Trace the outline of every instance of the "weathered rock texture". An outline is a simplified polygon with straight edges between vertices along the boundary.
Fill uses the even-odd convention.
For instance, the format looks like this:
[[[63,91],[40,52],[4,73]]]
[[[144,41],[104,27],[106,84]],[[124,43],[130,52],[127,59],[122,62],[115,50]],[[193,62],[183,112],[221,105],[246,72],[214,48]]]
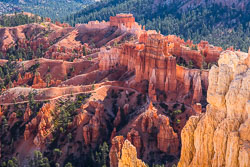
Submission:
[[[110,166],[113,167],[117,167],[119,162],[119,160],[121,157],[122,152],[120,151],[122,151],[122,147],[124,143],[124,137],[122,136],[117,136],[113,138],[112,141],[112,148],[111,146],[109,154],[110,160]]]
[[[94,108],[95,112],[95,114],[90,120],[88,124],[83,127],[83,138],[86,145],[92,144],[94,146],[97,144],[101,137],[101,135],[105,135],[107,130],[106,124],[104,116],[104,105],[100,103],[92,101],[91,100],[88,107],[90,107]]]
[[[128,71],[135,71],[135,76],[134,80],[136,83],[140,83],[146,80],[149,84],[148,92],[150,97],[153,101],[164,100],[167,102],[175,102],[177,101],[192,104],[200,103],[205,101],[204,92],[206,92],[208,85],[208,70],[192,69],[177,65],[178,56],[184,57],[187,62],[190,60],[194,60],[199,62],[195,64],[202,64],[205,59],[201,55],[201,50],[210,46],[204,42],[199,45],[199,51],[196,51],[198,55],[193,54],[194,51],[182,46],[189,43],[192,45],[191,41],[186,42],[175,36],[168,36],[166,37],[153,31],[148,31],[142,30],[141,34],[139,38],[140,43],[135,43],[133,42],[127,43],[117,48],[108,49],[102,48],[99,57],[100,61],[99,66],[99,70],[110,70],[118,66],[125,66]],[[217,56],[212,56],[214,59],[210,61],[216,61]],[[184,54],[183,53],[188,52],[192,57]],[[177,48],[181,46],[184,52]],[[165,99],[160,98],[165,93]]]
[[[109,154],[110,158],[110,166],[113,167],[146,167],[146,165],[144,162],[137,158],[137,156],[136,147],[135,147],[131,144],[129,140],[125,140],[124,142],[124,138],[121,136],[116,136],[112,141],[112,146]]]
[[[141,128],[143,134],[148,133],[150,137],[151,136],[156,136],[157,140],[155,143],[157,143],[157,148],[163,152],[174,155],[178,153],[179,142],[177,134],[175,133],[169,123],[169,118],[164,115],[158,114],[157,115],[157,111],[151,104],[146,112],[139,117],[141,120]],[[147,139],[143,139],[144,145],[144,149],[145,149],[147,144],[148,145],[153,144],[152,142]],[[154,146],[149,146],[152,147]]]
[[[132,166],[141,167],[146,167],[145,163],[139,159],[137,157],[136,148],[127,140],[126,139],[122,148],[122,155],[120,161],[119,159],[118,167],[134,167]]]
[[[249,146],[250,137],[249,133],[250,125],[249,113],[250,109],[250,70],[249,55],[239,52],[226,51],[221,54],[218,63],[220,67],[213,66],[209,73],[209,85],[207,97],[208,104],[206,113],[199,116],[192,116],[189,120],[182,131],[182,145],[181,158],[178,167],[195,166],[223,166],[230,167],[235,166],[245,167],[250,166],[250,144]]]
[[[121,152],[121,146],[126,138],[136,149],[138,159],[139,158],[148,163],[152,159],[161,160],[162,156],[158,154],[154,154],[149,152],[155,152],[159,151],[164,154],[176,156],[179,152],[179,139],[177,133],[176,134],[171,126],[169,118],[167,116],[163,115],[154,107],[151,102],[147,110],[139,115],[133,121],[132,119],[129,126],[128,124],[129,129],[125,127],[121,130],[117,132],[120,135],[126,136],[127,137],[118,136],[114,137],[112,141],[112,145],[110,153],[110,158],[111,166],[116,167],[118,166],[118,163]]]
[[[115,16],[111,16],[110,19],[110,26],[118,26],[123,25],[130,28],[135,24],[135,19],[132,14],[118,14]]]
[[[55,107],[55,105],[50,103],[46,103],[39,111],[36,117],[34,118],[27,124],[26,125],[24,133],[24,140],[27,140],[34,135],[33,143],[37,146],[40,146],[44,142],[46,138],[50,138],[53,137],[51,133],[54,125],[52,123],[53,118],[51,114]],[[29,107],[28,105],[25,113],[26,117],[30,111]]]

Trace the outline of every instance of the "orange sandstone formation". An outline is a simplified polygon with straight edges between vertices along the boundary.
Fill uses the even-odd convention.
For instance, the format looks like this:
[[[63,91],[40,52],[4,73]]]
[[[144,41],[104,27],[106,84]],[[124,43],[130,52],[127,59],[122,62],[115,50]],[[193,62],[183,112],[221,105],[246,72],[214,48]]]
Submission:
[[[103,104],[96,102],[93,101],[89,103],[89,105],[95,108],[95,114],[90,120],[88,124],[83,127],[83,136],[85,144],[87,145],[91,144],[94,148],[98,142],[99,139],[100,141],[100,136],[103,134],[105,134],[106,124],[105,126],[104,121],[105,121],[103,117],[104,108]]]
[[[113,167],[121,167],[126,166],[133,167],[131,166],[142,167],[146,167],[146,164],[139,159],[137,158],[137,154],[136,149],[130,142],[129,140],[125,140],[124,142],[124,138],[121,136],[116,136],[112,141],[112,147],[111,147],[109,155],[110,159],[110,166]]]
[[[115,16],[111,16],[110,19],[110,26],[118,26],[123,25],[130,28],[135,24],[135,19],[132,14],[118,14]]]
[[[32,88],[45,88],[47,85],[42,79],[39,72],[38,71],[35,75],[33,82]]]
[[[137,158],[137,155],[135,147],[127,140],[125,140],[125,141],[122,148],[122,155],[120,159],[119,160],[118,167],[129,166],[146,167],[146,164],[144,162]]]
[[[117,136],[113,138],[112,141],[112,148],[111,146],[109,154],[110,160],[110,166],[113,167],[118,167],[119,160],[121,157],[122,152],[120,151],[122,151],[122,147],[124,143],[124,141],[125,141],[123,136]]]
[[[50,103],[46,103],[39,111],[36,117],[31,120],[32,121],[25,125],[27,126],[26,127],[24,133],[24,139],[27,140],[35,131],[36,133],[33,141],[36,146],[39,146],[44,143],[45,139],[53,137],[51,133],[53,129],[52,118],[53,118],[51,115],[55,107],[55,105]]]
[[[113,48],[109,50],[101,49],[99,56],[100,63],[99,64],[99,70],[107,70],[112,69],[118,66],[124,66],[130,71],[135,71],[135,80],[137,84],[147,79],[149,85],[148,92],[151,99],[155,101],[160,100],[159,94],[166,94],[165,101],[170,102],[176,101],[183,102],[188,104],[192,104],[199,103],[204,100],[203,96],[203,92],[207,89],[208,85],[208,71],[204,70],[189,69],[181,66],[177,65],[176,58],[172,54],[172,50],[174,50],[174,43],[171,41],[184,42],[177,38],[169,38],[172,36],[165,37],[159,34],[155,34],[151,33],[144,38],[140,44],[128,43],[118,48]]]
[[[32,113],[31,109],[30,108],[29,103],[28,103],[25,111],[23,119],[24,119],[24,122],[27,122],[29,119]]]
[[[179,143],[177,134],[175,133],[169,123],[169,118],[163,115],[159,115],[158,116],[157,111],[154,107],[151,109],[149,108],[146,112],[142,114],[141,119],[141,129],[143,133],[153,134],[157,132],[154,131],[156,128],[158,132],[157,135],[157,148],[163,152],[165,152],[169,154],[177,154],[178,152]],[[146,141],[146,143],[144,144],[144,148],[147,142],[145,138],[143,141]]]

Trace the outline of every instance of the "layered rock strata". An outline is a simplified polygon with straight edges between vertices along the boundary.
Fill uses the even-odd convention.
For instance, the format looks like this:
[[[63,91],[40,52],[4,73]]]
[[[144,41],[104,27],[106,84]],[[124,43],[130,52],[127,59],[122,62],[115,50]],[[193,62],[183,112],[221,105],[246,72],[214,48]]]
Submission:
[[[104,48],[102,48],[98,58],[100,59],[99,68],[101,70],[108,70],[118,66],[125,66],[128,71],[135,71],[135,76],[134,80],[136,83],[140,83],[146,80],[149,84],[149,88],[148,91],[150,98],[154,101],[160,100],[158,95],[166,93],[165,101],[169,102],[177,102],[175,101],[183,102],[189,104],[193,104],[200,103],[204,100],[203,96],[207,89],[208,85],[208,70],[193,69],[189,69],[185,67],[177,65],[176,59],[177,58],[173,56],[173,52],[175,44],[174,42],[183,43],[181,39],[169,36],[165,38],[163,35],[156,33],[150,32],[147,34],[145,30],[145,34],[142,34],[139,39],[140,43],[127,43],[123,45],[118,48],[114,48],[107,50]]]

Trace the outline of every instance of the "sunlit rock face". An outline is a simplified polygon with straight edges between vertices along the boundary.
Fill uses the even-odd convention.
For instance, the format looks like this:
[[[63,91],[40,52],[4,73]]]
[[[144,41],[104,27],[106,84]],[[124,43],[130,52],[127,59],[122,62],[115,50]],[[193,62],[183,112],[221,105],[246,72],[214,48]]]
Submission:
[[[199,116],[192,116],[189,120],[182,131],[181,137],[182,139],[182,146],[181,157],[178,167],[197,166],[236,166],[245,167],[250,165],[249,159],[250,155],[249,144],[250,138],[249,134],[250,124],[249,113],[250,115],[250,71],[249,54],[238,52],[226,51],[220,54],[219,63],[218,61],[219,66],[213,66],[209,73],[209,84],[207,96],[208,105],[206,113]]]
[[[112,146],[109,154],[110,158],[110,166],[113,167],[122,167],[126,166],[131,167],[137,166],[135,167],[146,167],[146,165],[144,162],[137,158],[137,156],[136,147],[132,145],[130,141],[129,140],[125,140],[124,142],[124,138],[121,136],[116,136],[112,141]]]

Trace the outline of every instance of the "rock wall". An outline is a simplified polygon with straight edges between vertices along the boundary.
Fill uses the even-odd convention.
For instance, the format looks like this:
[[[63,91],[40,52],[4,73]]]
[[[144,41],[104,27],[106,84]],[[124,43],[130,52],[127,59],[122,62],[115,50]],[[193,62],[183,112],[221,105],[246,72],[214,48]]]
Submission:
[[[121,159],[119,159],[118,167],[122,167],[126,166],[130,167],[134,166],[139,167],[146,167],[146,164],[144,162],[137,158],[136,148],[127,140],[125,140],[125,141],[122,148],[122,154]]]
[[[135,70],[135,80],[138,84],[146,79],[149,83],[149,95],[152,100],[156,101],[158,97],[157,96],[157,90],[164,92],[168,95],[166,101],[186,101],[190,104],[197,103],[201,102],[203,94],[203,90],[207,90],[208,84],[208,70],[193,69],[189,69],[176,64],[176,57],[173,57],[171,53],[174,49],[174,42],[183,43],[184,41],[174,36],[169,36],[165,37],[160,34],[151,34],[142,34],[143,38],[140,39],[142,43],[138,44],[125,44],[122,48],[120,59],[120,65],[127,66],[128,70]],[[187,98],[188,96],[188,100],[184,100],[186,95]]]
[[[39,146],[45,142],[46,138],[52,139],[51,138],[53,137],[51,132],[52,132],[54,124],[53,126],[52,121],[53,119],[52,115],[52,111],[55,109],[55,105],[51,103],[45,103],[41,109],[39,111],[36,117],[34,118],[27,124],[26,125],[24,133],[24,140],[28,140],[30,137],[34,137],[33,142],[36,146]],[[30,119],[26,117],[29,115],[31,115],[29,106],[27,106],[24,117],[25,120]]]
[[[185,44],[183,40],[175,36],[169,36],[165,37],[159,33],[143,30],[143,32],[139,38],[139,43],[126,43],[116,48],[108,49],[102,48],[99,54],[99,61],[100,59],[99,68],[101,70],[108,70],[118,66],[125,66],[128,71],[135,71],[135,76],[134,80],[136,83],[140,83],[146,80],[149,84],[148,94],[153,101],[159,100],[159,96],[165,93],[166,94],[165,101],[170,102],[175,102],[177,101],[188,104],[193,104],[205,102],[204,94],[208,87],[208,70],[192,69],[177,65],[176,58],[179,58],[171,55],[175,53],[176,45]],[[191,51],[192,59],[198,59]],[[203,42],[200,47],[202,48],[208,45]],[[203,58],[197,60],[202,64]],[[187,43],[193,44],[190,40],[186,42]],[[197,55],[201,56],[200,52],[197,51]],[[187,56],[187,60],[191,58]]]
[[[146,133],[150,135],[148,136],[153,136],[155,135],[157,139],[157,148],[161,151],[165,153],[167,153],[171,155],[176,155],[178,154],[179,140],[177,135],[174,131],[170,124],[169,119],[169,118],[164,115],[158,114],[157,113],[157,109],[155,109],[151,103],[148,110],[144,113],[143,113],[141,117],[141,129],[143,133]],[[144,143],[144,150],[147,145],[148,145],[152,144],[150,140],[143,139]]]
[[[118,66],[118,65],[120,61],[120,52],[119,48],[112,48],[109,50],[107,50],[103,48],[101,48],[100,52],[98,54],[98,59],[100,60],[99,63],[99,69],[102,70],[107,70],[112,69]]]
[[[116,128],[113,132],[123,136],[117,136],[112,138],[112,145],[109,156],[110,156],[110,163],[112,167],[117,167],[119,159],[121,156],[121,149],[123,144],[126,139],[136,148],[137,157],[144,161],[149,162],[153,159],[162,160],[160,159],[165,158],[161,155],[168,155],[177,156],[179,153],[179,141],[178,134],[175,132],[170,124],[170,121],[168,117],[162,114],[154,107],[151,102],[147,110],[139,115],[138,117],[130,122],[129,128],[124,128],[120,131],[116,132]],[[158,154],[159,151],[163,154]],[[149,154],[153,151],[154,153]],[[124,111],[126,113],[125,108]],[[120,118],[123,119],[125,118]]]
[[[116,136],[112,141],[112,147],[111,147],[109,155],[110,159],[110,166],[113,167],[125,167],[123,166],[132,167],[146,167],[146,165],[144,162],[137,158],[137,155],[136,148],[131,144],[129,140],[124,140],[123,136]]]
[[[215,63],[218,61],[220,53],[224,50],[220,47],[216,47],[211,45],[209,45],[209,43],[205,41],[202,41],[197,45],[192,44],[192,42],[184,42],[186,43],[178,42],[174,42],[174,46],[173,49],[170,50],[170,53],[174,55],[178,58],[180,58],[180,57],[186,61],[187,63],[191,61],[197,67],[201,69],[205,62],[207,64]]]
[[[178,167],[205,166],[224,166],[228,167],[237,166],[243,167],[250,166],[250,147],[249,143],[250,139],[250,121],[249,116],[250,112],[250,61],[249,63],[250,54],[239,52],[226,51],[221,54],[218,63],[220,67],[213,66],[209,73],[209,84],[207,96],[208,105],[206,113],[199,116],[195,116],[191,117],[183,129],[181,134],[182,144],[181,158]]]
[[[92,101],[87,105],[82,107],[84,111],[87,107],[90,108],[94,108],[95,113],[93,117],[89,120],[88,124],[84,125],[82,130],[83,132],[83,139],[86,145],[91,145],[94,149],[98,143],[101,139],[102,134],[103,135],[107,135],[107,127],[104,116],[104,105],[101,103],[93,101]]]
[[[118,14],[115,16],[111,16],[110,19],[110,26],[115,26],[120,27],[118,26],[123,25],[129,28],[131,28],[135,23],[135,19],[132,14]]]

